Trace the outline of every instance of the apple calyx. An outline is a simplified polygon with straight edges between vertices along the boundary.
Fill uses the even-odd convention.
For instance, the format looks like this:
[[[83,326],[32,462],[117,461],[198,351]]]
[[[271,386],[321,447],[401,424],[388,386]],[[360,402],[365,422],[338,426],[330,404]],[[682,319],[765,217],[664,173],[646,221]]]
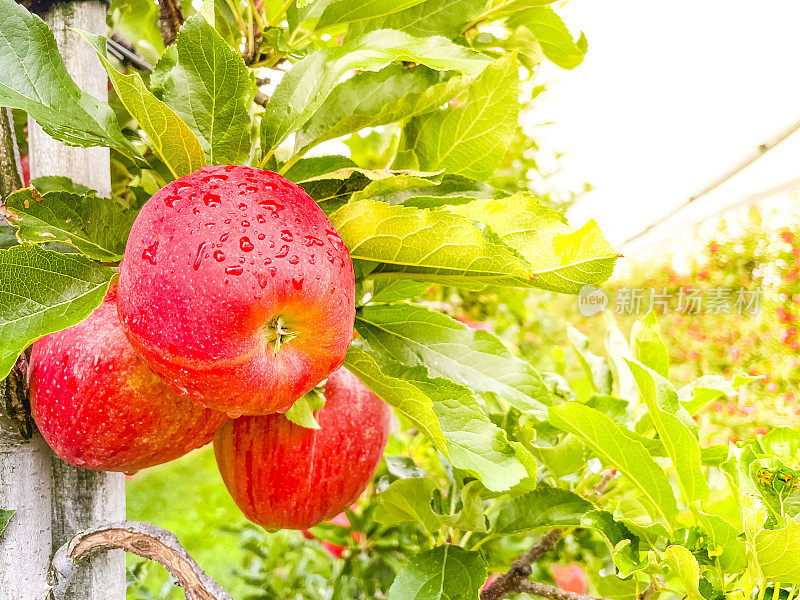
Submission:
[[[289,329],[282,316],[277,316],[270,321],[265,327],[265,340],[267,344],[272,345],[274,353],[278,353],[280,347],[299,335],[299,331]]]

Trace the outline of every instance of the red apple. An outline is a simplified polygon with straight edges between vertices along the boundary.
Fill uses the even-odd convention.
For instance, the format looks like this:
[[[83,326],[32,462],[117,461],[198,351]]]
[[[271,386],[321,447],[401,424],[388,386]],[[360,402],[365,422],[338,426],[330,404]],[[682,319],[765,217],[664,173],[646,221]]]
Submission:
[[[206,167],[166,185],[146,203],[133,225],[120,271],[118,309],[128,337],[155,370],[177,393],[187,393],[208,407],[236,416],[282,412],[341,365],[352,336],[354,317],[354,273],[348,250],[321,208],[300,187],[274,173],[244,166]]]
[[[32,411],[38,427],[47,442],[59,457],[76,466],[98,470],[131,472],[175,459],[211,441],[216,430],[226,419],[225,415],[194,404],[189,398],[175,394],[149,369],[143,358],[136,353],[124,334],[118,316],[113,287],[101,305],[87,319],[72,327],[47,336],[34,343],[31,357],[30,384]]]
[[[582,594],[586,594],[586,585],[587,579],[586,574],[582,568],[578,565],[571,565],[563,566],[551,565],[551,571],[555,581],[559,588],[566,591]]]
[[[24,187],[30,187],[30,163],[28,155],[21,155],[20,158],[21,175],[23,180]]]
[[[257,417],[242,417],[225,423],[217,433],[214,443],[218,466],[228,490],[246,517],[270,530],[285,528],[302,530],[335,516],[357,499],[369,482],[385,448],[391,424],[390,408],[347,370],[342,368],[328,376],[324,389],[326,405],[315,414],[321,429],[304,428],[291,422],[279,414]]]

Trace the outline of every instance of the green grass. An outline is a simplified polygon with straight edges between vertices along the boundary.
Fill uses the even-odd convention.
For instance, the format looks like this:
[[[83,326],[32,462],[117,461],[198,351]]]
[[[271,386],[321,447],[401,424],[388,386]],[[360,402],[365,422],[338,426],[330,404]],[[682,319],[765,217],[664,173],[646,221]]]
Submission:
[[[241,566],[243,554],[237,536],[222,532],[223,527],[241,525],[246,521],[226,490],[217,469],[212,448],[209,446],[170,463],[143,471],[127,481],[127,516],[128,520],[145,521],[172,531],[204,570],[236,598],[243,593],[243,584],[233,574],[234,569]],[[165,570],[159,567],[147,567],[146,587],[157,598],[162,597],[160,591],[169,579]],[[146,600],[146,595],[129,593],[129,600]],[[183,592],[177,588],[168,598],[183,598]],[[129,565],[142,561],[137,557],[129,555]]]

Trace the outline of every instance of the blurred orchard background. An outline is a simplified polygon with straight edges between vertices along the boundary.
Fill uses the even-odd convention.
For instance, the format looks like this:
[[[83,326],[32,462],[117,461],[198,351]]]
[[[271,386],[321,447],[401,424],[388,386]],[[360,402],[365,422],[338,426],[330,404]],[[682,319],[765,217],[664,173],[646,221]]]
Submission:
[[[556,390],[578,395],[597,384],[586,379],[580,361],[592,356],[583,350],[601,349],[609,318],[627,335],[634,321],[654,310],[671,354],[671,377],[680,385],[707,374],[756,376],[738,396],[711,402],[698,417],[703,444],[745,440],[777,426],[797,427],[800,413],[800,137],[800,81],[791,70],[800,55],[800,4],[792,0],[771,0],[755,6],[736,0],[679,0],[666,5],[638,0],[572,0],[558,10],[572,31],[586,30],[590,48],[582,66],[570,72],[544,62],[525,94],[530,100],[510,149],[492,184],[508,190],[527,189],[564,212],[576,227],[593,218],[623,256],[613,279],[601,290],[574,297],[505,288],[469,293],[434,286],[422,298],[468,324],[496,332],[511,349],[548,374]],[[379,531],[364,506],[304,534],[288,531],[270,534],[246,522],[225,490],[214,463],[213,451],[209,446],[176,462],[128,477],[128,518],[147,521],[174,531],[197,561],[237,599],[331,598],[332,590],[342,598],[379,597],[402,560],[400,549],[414,546],[413,534],[400,528]],[[365,168],[383,168],[380,150],[394,134],[390,127],[320,145],[318,153],[343,152]],[[160,565],[129,560],[129,599],[182,598]],[[584,592],[586,576],[566,547],[564,560],[544,566],[536,578]],[[386,456],[409,455],[422,464],[429,447],[399,437],[390,441]],[[399,477],[407,466],[392,460],[382,462],[369,495],[388,477]],[[594,315],[586,300],[590,294],[606,306]],[[345,585],[348,577],[361,582],[356,588]],[[508,547],[510,559],[521,549]]]

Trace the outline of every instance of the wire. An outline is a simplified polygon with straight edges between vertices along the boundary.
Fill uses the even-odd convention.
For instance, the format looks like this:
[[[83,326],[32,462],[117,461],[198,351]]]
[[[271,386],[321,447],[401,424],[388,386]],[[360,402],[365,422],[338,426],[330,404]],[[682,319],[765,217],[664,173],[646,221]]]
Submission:
[[[623,245],[629,244],[673,217],[686,207],[712,191],[752,164],[768,152],[800,129],[800,119],[773,138],[761,144],[754,152],[738,163],[728,171],[707,185],[683,203],[633,236],[624,241]]]

